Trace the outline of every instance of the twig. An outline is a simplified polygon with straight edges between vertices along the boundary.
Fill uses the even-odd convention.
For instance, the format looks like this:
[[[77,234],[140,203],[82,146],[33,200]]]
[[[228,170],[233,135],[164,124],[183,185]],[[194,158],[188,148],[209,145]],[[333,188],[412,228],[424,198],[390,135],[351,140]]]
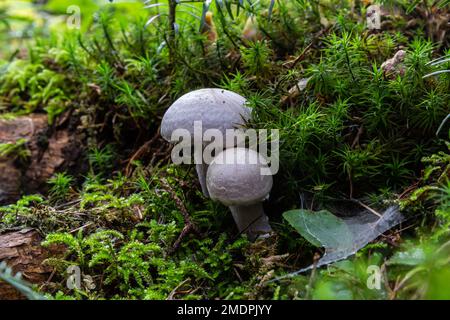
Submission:
[[[320,258],[320,254],[317,253],[317,251],[314,255],[313,260],[313,266],[309,280],[307,290],[305,295],[305,299],[310,299],[310,295],[311,291],[315,278],[317,267],[317,262],[318,262]]]
[[[78,228],[74,229],[68,232],[72,234],[73,233],[78,232],[76,231],[82,230],[94,224],[93,222],[90,222]]]
[[[81,199],[76,199],[78,200],[75,200],[61,204],[54,207],[55,210],[59,210],[63,208],[78,204],[81,202]]]
[[[194,225],[186,208],[183,202],[176,193],[166,180],[163,177],[160,181],[162,186],[171,196],[175,203],[177,207],[183,215],[185,225],[178,238],[173,245],[171,252],[172,253],[178,249],[182,241],[188,234],[193,233],[199,233],[198,228]]]
[[[52,271],[49,277],[45,283],[43,285],[49,284],[53,278],[56,272],[56,268],[54,267],[52,270]],[[42,285],[41,288],[43,287]]]
[[[350,200],[358,204],[367,210],[380,218],[382,218],[382,215],[375,210],[366,205],[360,201],[356,199],[351,198]]]
[[[353,149],[358,145],[359,145],[360,139],[362,135],[364,132],[364,127],[361,125],[358,130],[357,134],[351,146],[352,150]]]
[[[140,157],[145,153],[147,149],[151,147],[151,146],[156,140],[159,136],[159,133],[160,129],[158,129],[157,134],[150,140],[144,143],[133,155],[128,162],[128,163],[125,170],[125,175],[128,176],[129,176],[132,163],[134,161]]]
[[[303,60],[308,52],[318,39],[325,34],[331,29],[331,25],[315,34],[313,39],[312,40],[305,48],[302,52],[295,60],[286,62],[284,66],[290,68],[288,69],[293,69],[299,62]],[[291,64],[290,66],[288,65]]]
[[[168,296],[166,300],[174,300],[175,295],[178,293],[178,289],[179,289],[184,285],[192,279],[188,278],[186,279],[180,283],[177,287],[174,288]]]
[[[291,69],[292,69],[301,61],[304,59],[307,53],[312,46],[314,42],[313,40],[312,42],[308,44],[308,45],[296,59],[292,61],[292,60],[285,63],[284,66],[289,66],[287,65],[292,64],[288,67]]]
[[[348,173],[349,187],[349,198],[352,199],[353,199],[353,181],[352,179],[351,168]]]
[[[399,195],[398,199],[402,199],[409,193],[418,187],[419,183],[419,181],[416,182],[412,185],[404,190],[402,193],[402,194]]]

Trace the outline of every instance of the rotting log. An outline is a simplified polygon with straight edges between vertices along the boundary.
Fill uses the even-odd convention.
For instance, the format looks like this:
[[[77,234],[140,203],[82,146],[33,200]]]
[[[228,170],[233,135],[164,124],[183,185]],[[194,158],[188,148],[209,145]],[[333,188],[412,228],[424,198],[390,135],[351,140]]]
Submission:
[[[5,262],[12,270],[14,274],[20,271],[24,280],[31,284],[44,284],[48,279],[51,272],[51,268],[43,264],[43,261],[49,257],[57,255],[61,253],[62,249],[55,246],[45,248],[41,246],[42,238],[37,231],[30,229],[25,229],[18,231],[0,234],[0,262]],[[8,284],[0,280],[0,300],[16,300],[25,298],[22,294]]]
[[[67,128],[49,127],[46,114],[32,114],[28,116],[22,116],[12,119],[0,119],[0,144],[11,143],[15,143],[20,139],[24,139],[30,154],[27,163],[19,162],[11,157],[5,156],[0,158],[0,204],[6,204],[16,201],[19,197],[21,193],[27,193],[42,192],[46,190],[46,181],[59,171],[70,171],[70,168],[78,167],[79,163],[78,159],[81,151],[81,144],[75,132]]]

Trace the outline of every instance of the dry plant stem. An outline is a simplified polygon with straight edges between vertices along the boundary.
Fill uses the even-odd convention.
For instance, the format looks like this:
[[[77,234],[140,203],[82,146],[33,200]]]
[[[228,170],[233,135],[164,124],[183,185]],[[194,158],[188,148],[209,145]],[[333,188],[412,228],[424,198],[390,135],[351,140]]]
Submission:
[[[357,134],[351,146],[352,150],[353,149],[358,145],[359,145],[360,141],[360,139],[362,135],[364,132],[364,127],[362,126],[360,126],[358,130]]]
[[[208,168],[208,165],[204,163],[200,164],[196,164],[196,170],[201,187],[203,194],[207,197],[209,197],[209,193],[207,187],[206,180],[206,176]]]
[[[185,226],[177,239],[173,245],[172,252],[176,251],[179,247],[182,241],[186,236],[192,232],[198,234],[199,232],[197,228],[193,223],[187,210],[184,204],[173,189],[165,179],[161,179],[161,184],[164,189],[170,194],[176,205],[182,214],[184,218],[184,222]]]
[[[356,203],[364,208],[373,214],[379,217],[380,218],[382,218],[382,215],[373,209],[366,205],[360,201],[356,199],[351,198],[350,200]]]
[[[316,253],[315,252],[313,259],[313,266],[309,280],[307,289],[306,294],[306,299],[310,299],[311,289],[313,286],[314,281],[316,276],[317,264],[317,263],[320,258],[320,254]]]
[[[158,129],[158,134],[153,137],[153,138],[142,145],[133,155],[128,162],[127,166],[126,167],[125,174],[128,178],[130,176],[132,164],[135,160],[139,159],[143,154],[149,150],[149,149],[159,136],[159,131]]]
[[[229,207],[237,226],[240,233],[245,233],[249,238],[252,241],[256,240],[259,237],[264,237],[270,234],[272,231],[267,215],[264,213],[262,203],[258,203],[253,205],[243,206],[231,206]]]
[[[176,18],[176,10],[177,4],[178,4],[176,0],[170,0],[169,3],[169,31],[168,35],[169,45],[169,57],[171,65],[175,62],[175,57],[176,37],[176,32],[175,28]]]
[[[314,37],[310,43],[306,46],[302,52],[296,59],[292,61],[288,61],[288,62],[284,64],[284,66],[290,68],[288,69],[293,69],[297,64],[303,60],[308,52],[312,47],[323,35],[327,34],[331,27],[328,27],[324,29],[315,34]]]
[[[188,278],[180,283],[176,288],[174,288],[167,298],[166,300],[174,300],[176,295],[177,295],[179,289],[182,287],[192,279]]]

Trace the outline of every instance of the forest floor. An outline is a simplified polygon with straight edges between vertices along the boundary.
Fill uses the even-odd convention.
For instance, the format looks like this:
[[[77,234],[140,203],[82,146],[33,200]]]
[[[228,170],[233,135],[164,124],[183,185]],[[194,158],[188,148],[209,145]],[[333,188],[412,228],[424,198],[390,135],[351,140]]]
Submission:
[[[262,1],[217,1],[175,5],[175,12],[163,0],[145,9],[141,1],[7,1],[0,2],[0,202],[0,281],[0,298],[99,299],[450,299],[450,71],[450,4],[446,1]],[[171,164],[171,145],[160,136],[161,119],[169,106],[181,96],[196,89],[213,87],[231,90],[246,98],[253,114],[247,128],[279,130],[279,167],[270,196],[263,205],[275,235],[252,242],[238,231],[228,208],[203,195],[193,166]],[[366,17],[372,14],[380,18],[380,26],[370,27]],[[380,11],[368,6],[380,2]]]

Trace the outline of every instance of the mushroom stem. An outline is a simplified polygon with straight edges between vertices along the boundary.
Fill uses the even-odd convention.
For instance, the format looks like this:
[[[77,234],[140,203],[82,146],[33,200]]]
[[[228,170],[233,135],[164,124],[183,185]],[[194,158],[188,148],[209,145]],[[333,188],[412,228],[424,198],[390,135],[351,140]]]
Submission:
[[[237,206],[231,206],[229,207],[240,233],[245,233],[249,238],[252,242],[258,238],[267,238],[272,231],[267,215],[264,212],[263,207],[261,202],[255,204],[244,206],[243,205]]]
[[[206,180],[206,176],[208,168],[208,165],[204,163],[200,164],[196,164],[196,169],[198,177],[201,187],[202,191],[206,198],[210,196],[207,187]]]

